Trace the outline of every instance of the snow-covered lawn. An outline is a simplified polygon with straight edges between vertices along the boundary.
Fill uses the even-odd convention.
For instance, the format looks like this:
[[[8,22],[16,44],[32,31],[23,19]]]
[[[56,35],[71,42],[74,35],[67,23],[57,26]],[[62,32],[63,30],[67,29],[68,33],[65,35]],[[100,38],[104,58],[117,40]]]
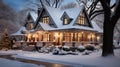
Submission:
[[[30,52],[18,50],[17,51],[13,50],[5,51],[0,51],[0,54],[18,54],[13,56],[15,57],[19,57],[29,59],[48,62],[54,63],[58,63],[61,64],[70,65],[76,67],[120,67],[120,49],[116,49],[115,51],[114,49],[115,55],[116,56],[102,57],[101,56],[101,51],[94,52],[89,55],[82,55],[82,53],[80,53],[77,55],[54,55],[51,53],[48,54],[46,53],[47,54],[35,52]]]

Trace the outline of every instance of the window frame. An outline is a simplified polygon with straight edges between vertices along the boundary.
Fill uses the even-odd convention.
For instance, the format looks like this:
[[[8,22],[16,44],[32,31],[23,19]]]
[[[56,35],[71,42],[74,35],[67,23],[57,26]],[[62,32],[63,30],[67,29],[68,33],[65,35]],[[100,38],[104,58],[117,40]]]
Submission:
[[[85,25],[85,18],[84,14],[81,14],[79,17],[78,15],[77,24],[81,25]]]
[[[63,18],[63,24],[66,25],[68,24],[68,19],[67,18]]]
[[[42,23],[48,24],[50,21],[50,20],[49,16],[44,16],[46,17],[42,17]]]

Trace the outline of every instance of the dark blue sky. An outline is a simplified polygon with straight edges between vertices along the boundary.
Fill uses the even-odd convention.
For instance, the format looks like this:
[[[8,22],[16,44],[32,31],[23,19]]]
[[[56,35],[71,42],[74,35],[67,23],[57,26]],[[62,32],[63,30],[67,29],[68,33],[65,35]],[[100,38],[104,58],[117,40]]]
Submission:
[[[30,6],[31,5],[26,5],[30,2],[28,1],[36,1],[34,0],[4,0],[4,2],[14,9],[16,11],[18,11]],[[74,1],[75,0],[64,0],[64,3],[62,4],[66,4]]]

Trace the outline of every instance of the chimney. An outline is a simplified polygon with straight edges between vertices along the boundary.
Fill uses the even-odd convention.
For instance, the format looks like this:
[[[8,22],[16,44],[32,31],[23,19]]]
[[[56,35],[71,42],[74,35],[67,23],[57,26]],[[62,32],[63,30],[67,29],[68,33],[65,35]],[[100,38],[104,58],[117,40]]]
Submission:
[[[38,17],[40,13],[40,10],[42,9],[38,8]]]

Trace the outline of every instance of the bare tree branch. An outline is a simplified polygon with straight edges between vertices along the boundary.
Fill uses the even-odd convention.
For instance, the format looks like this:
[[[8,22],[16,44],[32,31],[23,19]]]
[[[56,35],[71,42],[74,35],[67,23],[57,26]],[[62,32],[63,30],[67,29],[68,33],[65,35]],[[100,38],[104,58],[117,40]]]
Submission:
[[[99,15],[104,13],[105,12],[101,12],[97,13],[92,16],[91,16],[90,20],[94,19],[95,17]]]
[[[120,8],[119,10],[120,6],[120,0],[117,0],[116,3],[116,5],[114,13],[111,18],[111,22],[112,20],[114,27],[120,17]]]
[[[28,4],[32,4],[38,7],[42,7],[43,5],[44,4],[48,6],[54,7],[55,8],[59,8],[63,1],[64,0],[36,0],[36,2],[30,1],[29,0],[30,3]]]

